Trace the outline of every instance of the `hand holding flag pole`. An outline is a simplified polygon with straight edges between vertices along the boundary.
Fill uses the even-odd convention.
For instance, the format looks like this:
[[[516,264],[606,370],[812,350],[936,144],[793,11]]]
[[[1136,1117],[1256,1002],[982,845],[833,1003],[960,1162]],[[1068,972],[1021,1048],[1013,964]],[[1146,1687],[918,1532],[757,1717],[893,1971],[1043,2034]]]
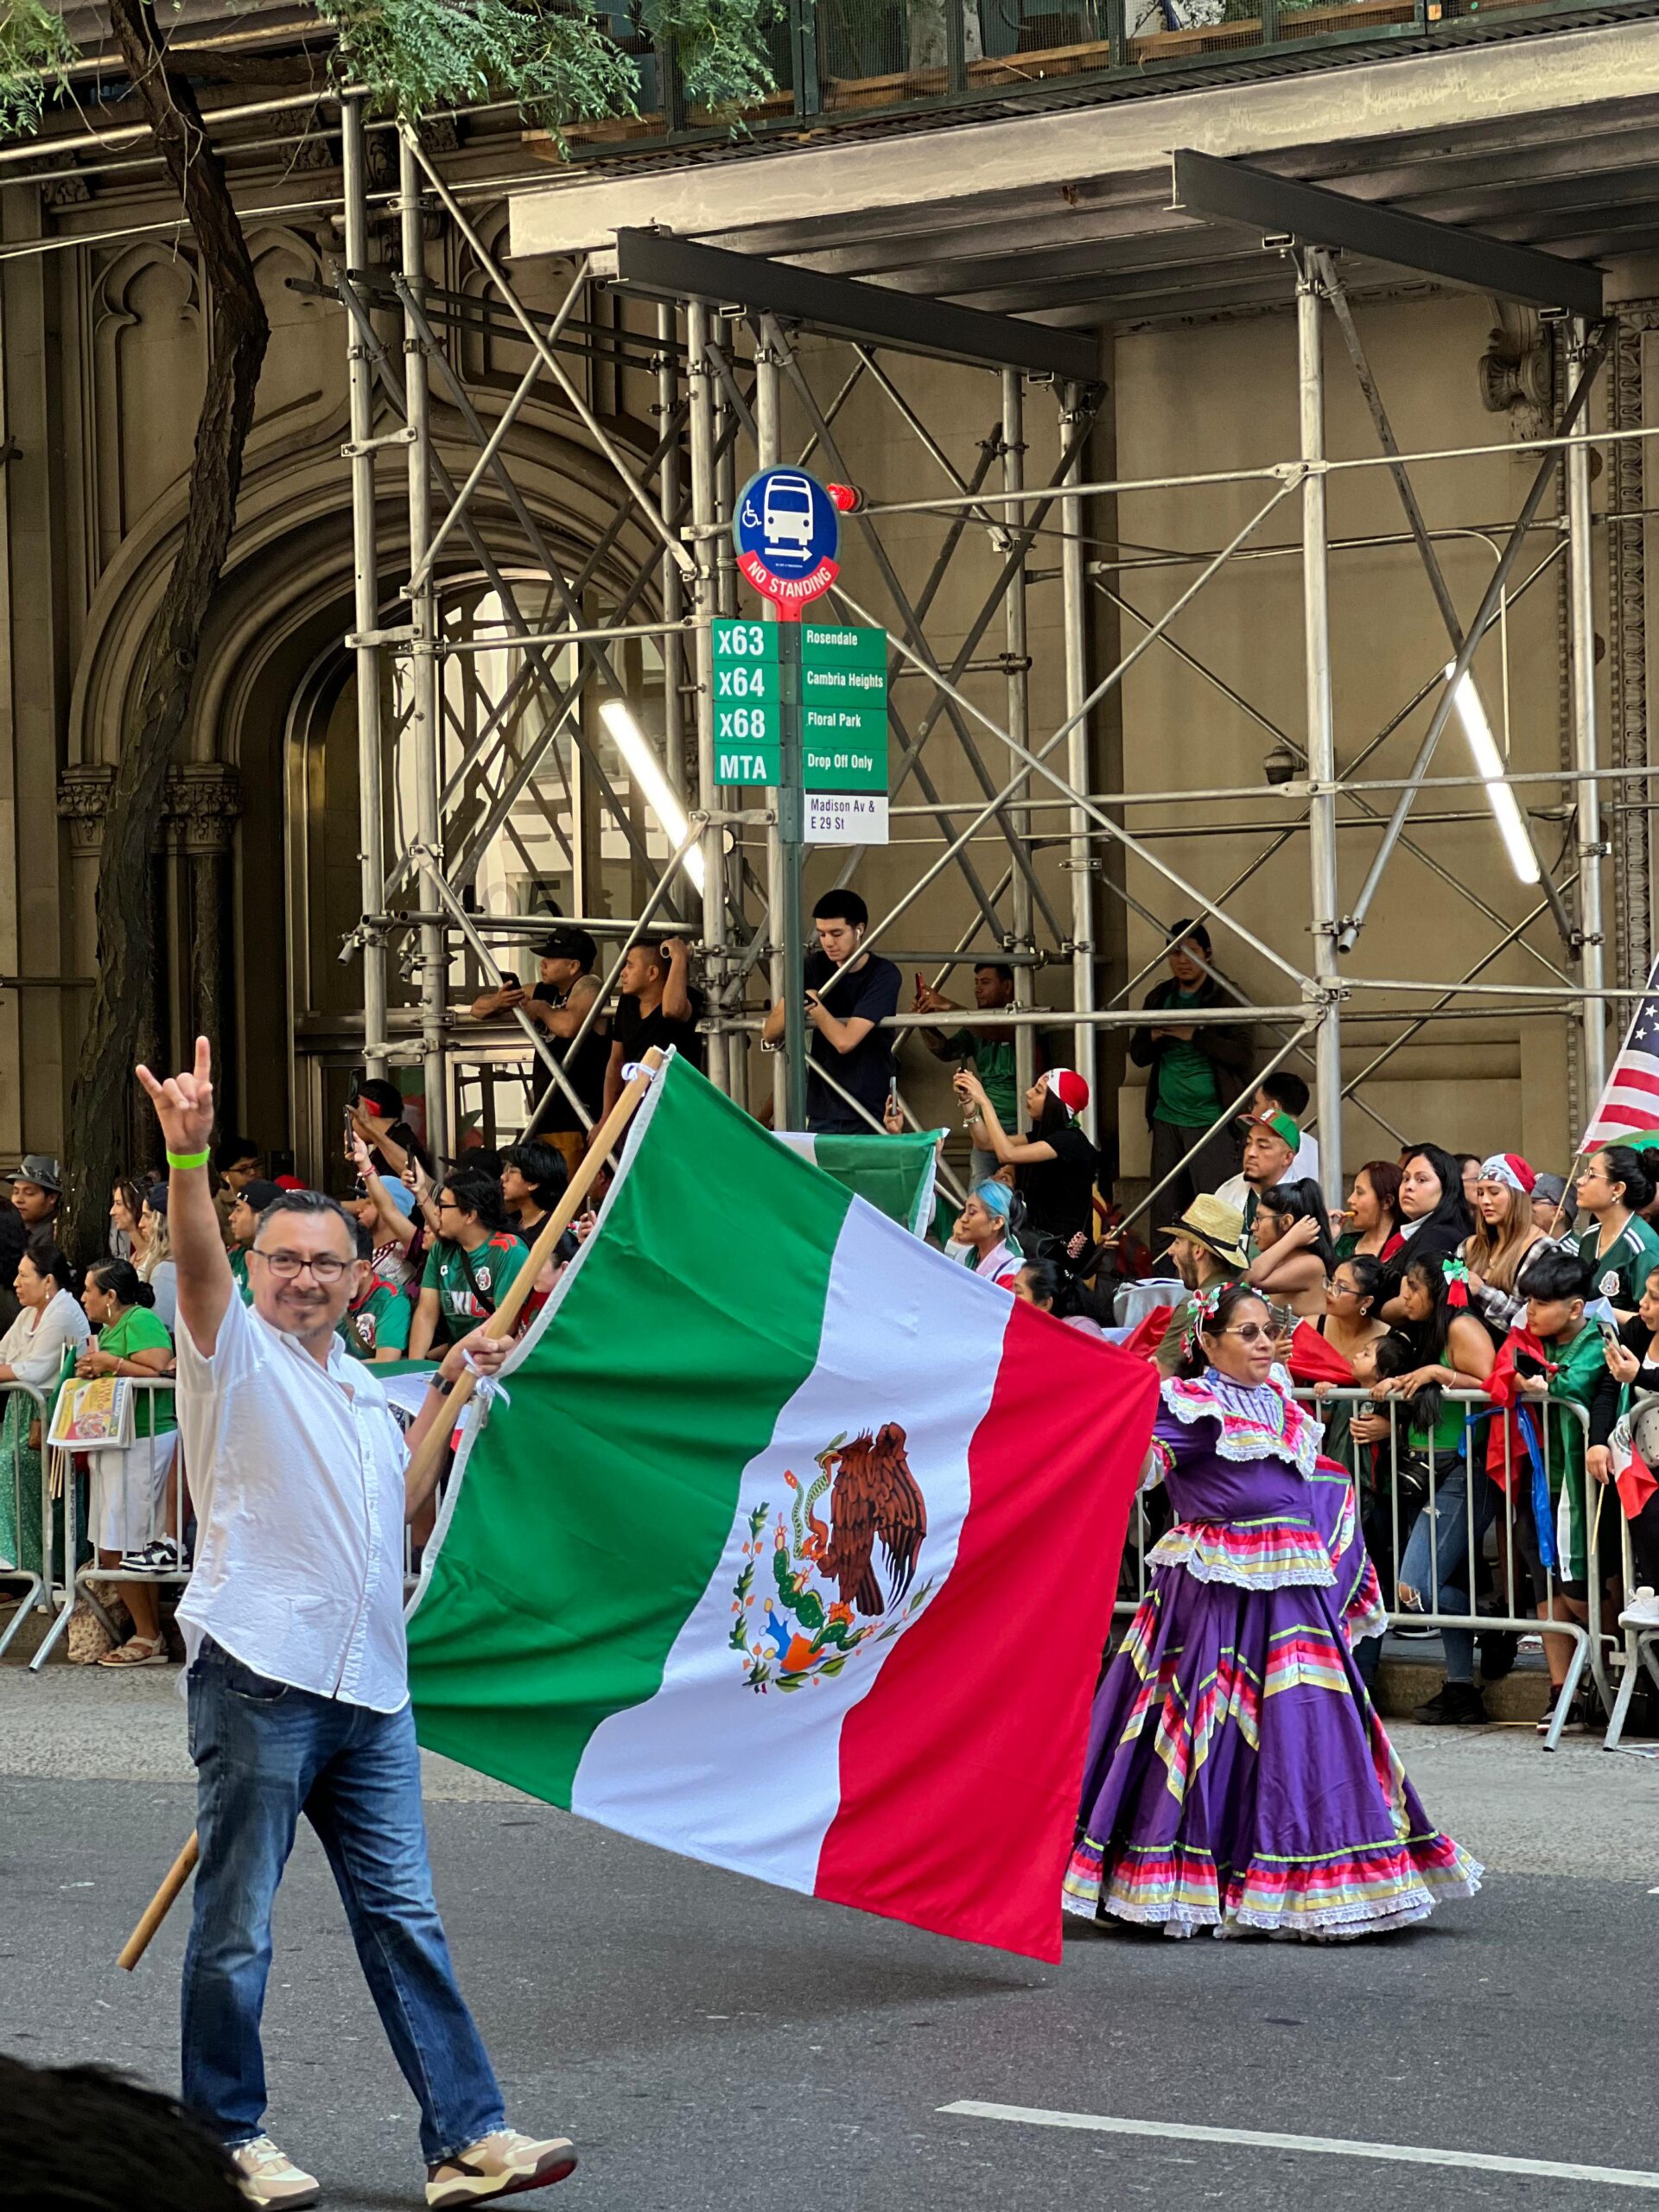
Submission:
[[[609,1115],[594,1131],[590,1144],[556,1207],[551,1211],[512,1285],[485,1325],[485,1334],[499,1338],[510,1334],[531,1292],[552,1258],[559,1241],[583,1208],[593,1185],[662,1065],[662,1052],[650,1048]],[[418,1501],[435,1481],[458,1417],[475,1392],[480,1376],[469,1365],[449,1393],[447,1418],[433,1426],[411,1459],[405,1476],[409,1497]],[[195,1867],[199,1853],[198,1837],[194,1830],[118,1957],[120,1968],[134,1971]]]

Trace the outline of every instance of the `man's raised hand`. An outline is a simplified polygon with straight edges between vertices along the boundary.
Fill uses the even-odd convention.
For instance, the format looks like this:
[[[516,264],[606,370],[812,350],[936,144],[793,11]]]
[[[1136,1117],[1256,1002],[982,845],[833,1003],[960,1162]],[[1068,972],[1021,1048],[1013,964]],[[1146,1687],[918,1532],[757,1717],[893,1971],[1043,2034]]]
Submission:
[[[168,1151],[188,1155],[205,1151],[210,1145],[214,1118],[210,1046],[207,1037],[197,1038],[194,1071],[160,1082],[147,1066],[138,1065],[137,1076],[155,1106]]]

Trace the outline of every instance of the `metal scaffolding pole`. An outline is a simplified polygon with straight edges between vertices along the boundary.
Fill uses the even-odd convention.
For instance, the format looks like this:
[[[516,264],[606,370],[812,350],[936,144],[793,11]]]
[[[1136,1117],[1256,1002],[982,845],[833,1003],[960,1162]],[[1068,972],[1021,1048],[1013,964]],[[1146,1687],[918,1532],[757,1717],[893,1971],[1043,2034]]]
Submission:
[[[713,818],[717,808],[712,620],[717,612],[719,548],[712,528],[718,522],[713,372],[707,356],[710,314],[702,302],[690,302],[686,308],[690,409],[691,532],[696,553],[690,594],[699,626],[696,632],[697,760],[696,807],[703,818],[700,846],[703,875],[702,893],[705,974],[715,1024],[707,1040],[708,1074],[717,1087],[729,1091],[728,1038],[721,1024],[724,1013],[726,925],[722,830]]]
[[[1601,996],[1605,969],[1601,870],[1606,847],[1602,836],[1598,761],[1598,714],[1590,448],[1577,442],[1567,448],[1566,461],[1567,515],[1568,534],[1573,766],[1580,773],[1575,786],[1582,984],[1587,995],[1580,1002],[1585,1104],[1591,1109],[1600,1097],[1606,1075],[1606,1003]],[[1574,321],[1571,343],[1575,399],[1583,409],[1601,355],[1583,321]]]
[[[677,336],[674,306],[664,301],[657,308],[657,419],[663,436],[659,493],[664,513],[672,519],[680,511],[682,448],[678,436],[668,435],[678,412]],[[687,790],[682,679],[683,663],[678,639],[666,634],[659,641],[663,659],[663,702],[665,762],[669,782],[682,801]],[[677,625],[684,618],[683,575],[678,563],[664,547],[660,565],[664,624]]]
[[[404,313],[405,419],[408,429],[409,545],[411,579],[422,579],[410,595],[412,708],[402,740],[414,753],[416,836],[435,862],[420,874],[421,905],[430,911],[439,901],[443,858],[440,804],[442,724],[438,651],[439,609],[430,569],[432,460],[428,353],[414,315]],[[445,1049],[448,968],[446,934],[441,925],[422,925],[418,947],[427,1146],[436,1157],[449,1153],[448,1069]],[[419,174],[407,146],[399,141],[403,274],[410,296],[417,305],[425,289],[424,250]]]
[[[355,648],[360,881],[363,918],[359,927],[363,972],[365,1068],[374,1077],[386,1074],[388,1046],[386,950],[381,917],[385,874],[379,653],[376,646],[359,643]],[[368,346],[348,320],[348,367],[355,629],[360,639],[379,625],[374,425],[374,370]],[[368,258],[363,100],[351,97],[342,103],[342,138],[347,274],[364,269]]]
[[[1338,1207],[1342,1198],[1342,1090],[1340,1001],[1343,985],[1337,969],[1340,917],[1336,831],[1335,749],[1330,643],[1326,478],[1317,466],[1309,468],[1302,485],[1303,582],[1306,733],[1309,778],[1313,788],[1309,813],[1311,890],[1314,973],[1316,1094],[1322,1185],[1328,1206]],[[1320,289],[1311,255],[1298,256],[1297,315],[1300,448],[1303,461],[1318,465],[1325,461],[1325,413]]]
[[[1028,658],[1026,541],[1015,539],[1021,556],[1008,573],[1005,590],[1005,633],[1007,669],[1007,724],[1010,734],[1022,747],[1029,745]],[[1025,452],[1023,379],[1018,372],[1006,367],[1001,372],[1001,453],[1004,488],[1015,491],[1024,486]],[[1015,949],[1023,952],[1035,950],[1032,889],[1029,880],[1019,868],[1013,868],[1011,888],[1012,932]],[[1015,1032],[1017,1108],[1034,1079],[1035,1032],[1024,1025]],[[1024,1008],[1034,1004],[1032,967],[1022,962],[1014,969],[1014,1004]],[[1017,533],[1027,518],[1023,505],[1007,509],[1007,524]],[[1028,780],[1013,794],[1016,803],[1029,794]]]
[[[798,751],[791,731],[779,734],[780,784],[766,794],[771,817],[766,834],[766,926],[771,999],[785,1006],[785,1027],[780,1049],[772,1056],[772,1127],[798,1130],[805,1127],[805,1053],[802,931],[803,806]],[[756,351],[755,422],[757,467],[766,469],[782,458],[782,335],[767,318],[761,323]],[[778,608],[770,600],[764,606],[765,620],[776,622]]]
[[[1071,448],[1059,507],[1062,543],[1062,582],[1068,779],[1073,792],[1086,794],[1091,785],[1088,708],[1090,704],[1085,630],[1087,594],[1083,504],[1075,489],[1083,477],[1081,442],[1073,437],[1078,423],[1094,410],[1086,407],[1080,386],[1068,384],[1064,391],[1059,429],[1063,449]],[[1093,875],[1098,866],[1090,833],[1090,816],[1081,806],[1070,810],[1071,928],[1074,1014],[1073,1065],[1089,1085],[1090,1104],[1084,1118],[1090,1139],[1098,1141],[1099,1126],[1095,1027],[1087,1018],[1096,1007]]]

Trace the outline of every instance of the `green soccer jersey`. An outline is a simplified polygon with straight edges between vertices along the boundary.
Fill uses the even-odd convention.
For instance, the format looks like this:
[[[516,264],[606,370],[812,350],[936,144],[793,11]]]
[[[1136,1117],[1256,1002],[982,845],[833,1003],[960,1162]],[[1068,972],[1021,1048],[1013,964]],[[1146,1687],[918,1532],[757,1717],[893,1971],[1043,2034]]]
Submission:
[[[494,1235],[468,1255],[459,1244],[440,1239],[429,1253],[421,1288],[436,1290],[439,1297],[440,1325],[444,1341],[454,1344],[474,1330],[496,1309],[528,1257],[527,1248],[517,1238],[505,1232]]]
[[[373,1361],[380,1351],[391,1351],[402,1357],[407,1352],[413,1312],[408,1298],[387,1284],[372,1280],[368,1292],[360,1302],[349,1307],[336,1325],[336,1332],[348,1354],[360,1360]]]
[[[1605,1254],[1598,1251],[1599,1230],[1594,1223],[1577,1240],[1579,1256],[1591,1263],[1592,1272],[1592,1296],[1604,1296],[1620,1312],[1633,1312],[1642,1298],[1648,1274],[1659,1266],[1659,1237],[1642,1216],[1632,1214]]]

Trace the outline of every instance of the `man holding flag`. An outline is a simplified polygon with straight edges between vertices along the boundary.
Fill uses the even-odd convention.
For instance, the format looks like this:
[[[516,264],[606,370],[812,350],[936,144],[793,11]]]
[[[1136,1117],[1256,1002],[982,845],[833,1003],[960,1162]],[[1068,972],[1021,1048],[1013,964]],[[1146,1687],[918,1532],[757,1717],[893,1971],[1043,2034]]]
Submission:
[[[198,1775],[199,1869],[182,1983],[182,2096],[231,2152],[250,2203],[288,2209],[317,2203],[321,2187],[262,2131],[267,2094],[259,2029],[271,1957],[270,1909],[303,1812],[328,1855],[376,2006],[421,2111],[429,2206],[475,2205],[562,2180],[577,2163],[565,2138],[535,2140],[508,2128],[496,2077],[454,1974],[429,1878],[402,1618],[404,1530],[434,1485],[406,1481],[410,1453],[444,1416],[443,1391],[467,1366],[488,1373],[505,1357],[507,1341],[475,1332],[449,1351],[406,1443],[372,1367],[347,1358],[335,1327],[366,1277],[353,1224],[335,1201],[313,1192],[284,1192],[262,1214],[249,1255],[251,1306],[236,1294],[207,1174],[214,1112],[209,1045],[201,1039],[193,1071],[162,1082],[138,1069],[163,1133],[170,1175],[169,1218],[178,1276],[178,1411],[199,1521],[195,1571],[177,1613],[188,1654],[189,1745]]]

